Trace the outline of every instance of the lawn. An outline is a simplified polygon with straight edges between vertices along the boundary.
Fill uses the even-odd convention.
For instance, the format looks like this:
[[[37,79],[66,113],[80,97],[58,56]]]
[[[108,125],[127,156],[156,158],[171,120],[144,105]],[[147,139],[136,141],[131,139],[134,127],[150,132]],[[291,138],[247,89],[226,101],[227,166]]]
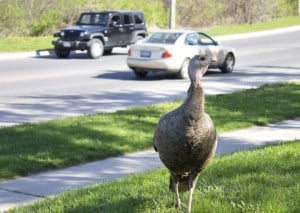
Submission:
[[[214,36],[221,35],[225,35],[241,33],[247,33],[265,30],[275,29],[278,28],[282,28],[292,26],[300,25],[300,16],[296,16],[294,17],[286,17],[274,19],[259,23],[255,24],[232,25],[218,26],[210,28],[204,29],[203,30],[208,33]]]
[[[257,31],[274,29],[279,28],[292,26],[299,25],[300,21],[299,15],[294,17],[290,17],[278,18],[267,21],[257,24],[230,25],[220,26],[210,27],[212,28],[200,29],[213,36],[222,35],[232,34],[253,32]],[[39,37],[16,37],[0,38],[0,53],[3,52],[29,51],[38,50],[49,49],[53,48],[51,41],[55,39],[50,34],[49,36]]]
[[[0,37],[0,53],[3,52],[13,52],[32,51],[48,49],[53,49],[53,44],[52,46],[51,41],[55,39],[51,36],[45,36],[41,37],[8,37],[6,38]]]
[[[182,100],[175,100],[175,101],[141,107],[134,107],[127,110],[119,111],[112,113],[102,113],[94,115],[88,115],[39,123],[25,124],[17,126],[0,128],[0,180],[29,175],[38,172],[70,166],[136,151],[151,148],[153,132],[160,116],[166,112],[175,108],[182,103]],[[295,117],[300,116],[300,82],[296,83],[288,83],[263,86],[257,89],[252,89],[225,95],[207,96],[205,105],[207,114],[210,114],[215,123],[217,129],[219,133],[226,131],[248,127],[254,125],[262,125]]]
[[[193,212],[235,212],[240,213],[267,212],[274,213],[295,212],[300,212],[300,160],[300,140],[284,144],[274,145],[217,157],[213,161],[211,165],[201,174],[194,194],[193,205]],[[150,213],[171,212],[184,212],[174,210],[174,194],[168,190],[168,186],[169,174],[165,168],[161,168],[142,174],[136,174],[111,182],[100,183],[78,190],[70,191],[53,198],[44,199],[32,205],[9,211],[22,213],[37,212],[41,213],[45,212],[66,212],[79,213],[83,212],[88,213],[101,212],[105,213],[116,212],[137,212]],[[187,203],[187,192],[180,195],[183,202]]]

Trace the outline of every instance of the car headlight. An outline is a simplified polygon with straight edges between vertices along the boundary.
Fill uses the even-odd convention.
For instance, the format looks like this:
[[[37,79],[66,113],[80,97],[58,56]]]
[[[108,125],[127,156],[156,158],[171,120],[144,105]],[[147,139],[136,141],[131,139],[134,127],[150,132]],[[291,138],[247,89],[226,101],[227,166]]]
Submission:
[[[64,37],[65,33],[64,31],[61,31],[60,34],[61,37]]]
[[[85,31],[80,33],[80,37],[85,37],[87,34],[87,32]]]

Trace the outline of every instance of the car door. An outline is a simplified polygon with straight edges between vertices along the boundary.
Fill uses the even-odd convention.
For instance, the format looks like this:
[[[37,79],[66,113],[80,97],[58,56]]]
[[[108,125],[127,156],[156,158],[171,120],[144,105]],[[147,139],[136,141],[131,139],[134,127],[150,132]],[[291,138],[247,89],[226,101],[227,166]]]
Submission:
[[[107,35],[108,37],[107,46],[112,46],[110,47],[118,46],[122,46],[122,35],[124,32],[123,24],[122,23],[121,16],[119,13],[115,13],[111,15],[109,23]]]
[[[129,45],[133,36],[132,37],[132,33],[134,30],[135,26],[134,21],[134,17],[132,13],[124,13],[123,15],[123,19],[124,27],[123,25],[124,30],[122,36],[122,43],[125,45]]]
[[[220,48],[217,42],[212,39],[211,37],[204,33],[200,32],[198,32],[199,41],[199,45],[204,48],[204,54],[205,54],[216,59],[217,59],[218,62],[215,63],[217,63],[221,61],[223,56],[219,54],[223,51],[220,51]]]
[[[203,53],[205,52],[205,48],[199,47],[199,43],[200,41],[197,34],[192,32],[193,33],[188,33],[185,38],[184,44],[184,48],[180,51],[183,51],[184,49],[185,54],[190,58],[194,57],[193,56],[203,52]]]

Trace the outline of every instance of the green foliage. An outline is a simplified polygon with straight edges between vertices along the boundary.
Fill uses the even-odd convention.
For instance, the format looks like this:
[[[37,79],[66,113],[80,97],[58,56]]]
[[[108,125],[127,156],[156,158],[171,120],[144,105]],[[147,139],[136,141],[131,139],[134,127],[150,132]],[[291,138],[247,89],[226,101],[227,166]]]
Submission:
[[[268,30],[283,27],[287,27],[297,25],[299,25],[300,19],[299,15],[294,17],[289,17],[279,18],[257,24],[253,24],[251,25],[247,24],[241,25],[234,25],[218,26],[207,28],[201,29],[203,30],[212,36],[232,34],[241,33],[253,32],[261,30]],[[54,37],[50,36],[43,36],[39,37],[16,37],[0,38],[0,52],[8,52],[25,51],[47,49],[51,49],[54,47],[51,43]]]
[[[293,16],[299,15],[298,14],[298,0],[277,0],[276,3],[276,7],[273,14],[273,17]]]
[[[182,100],[175,101],[143,107],[137,107],[113,113],[103,113],[51,121],[43,123],[27,124],[12,127],[0,128],[0,180],[18,176],[25,176],[35,172],[64,167],[90,161],[102,159],[109,157],[146,149],[152,147],[152,139],[154,130],[160,116],[166,112],[175,108],[181,104]],[[206,97],[206,111],[213,119],[218,132],[226,131],[248,127],[254,125],[263,125],[272,122],[280,121],[289,118],[300,116],[300,104],[299,100],[300,92],[300,83],[286,83],[288,84],[267,85],[257,89],[248,90],[227,95],[219,95]]]
[[[51,10],[42,14],[40,20],[35,20],[30,27],[30,36],[38,36],[44,34],[45,32],[49,32],[50,34],[49,30],[52,29],[53,31],[53,27],[57,24],[57,20],[61,19],[64,16],[60,13],[55,11],[51,11]]]
[[[23,10],[12,3],[9,3],[5,4],[0,2],[0,15],[1,13],[0,20],[0,37],[1,37],[7,34],[9,35],[18,33],[17,30],[21,31],[20,32],[20,33],[24,33],[24,26],[25,20],[23,19],[24,13],[24,11]],[[16,27],[12,27],[16,25],[19,25]]]
[[[31,0],[29,1],[17,0],[13,2],[8,0],[0,1],[0,9],[1,15],[0,20],[1,38],[8,35],[21,36],[19,35],[32,36],[47,35],[56,31],[63,27],[74,24],[78,18],[80,13],[84,11],[107,10],[114,10],[118,9],[131,10],[140,10],[144,11],[146,18],[146,24],[153,26],[166,27],[168,18],[167,13],[163,8],[161,0],[147,0],[143,1],[127,0],[117,0],[113,1],[109,0],[98,1],[90,0],[75,0],[71,1],[57,0]]]
[[[279,213],[288,212],[300,212],[300,185],[299,181],[300,177],[300,140],[293,142],[265,147],[248,151],[239,152],[229,155],[217,157],[213,160],[211,165],[206,168],[200,176],[197,186],[194,192],[192,208],[193,212],[233,212],[242,213],[265,212]],[[143,174],[134,174],[124,178],[111,182],[100,183],[82,189],[70,191],[54,198],[48,198],[29,206],[21,207],[11,211],[20,213],[35,212],[84,212],[88,213],[101,212],[143,212],[147,213],[174,212],[184,212],[174,209],[175,195],[168,190],[168,185],[169,175],[167,169],[162,168]],[[181,193],[181,200],[186,204],[187,200],[187,193]]]
[[[166,27],[168,22],[168,16],[167,12],[163,9],[162,1],[158,0],[149,0],[139,1],[117,0],[113,1],[109,0],[103,0],[97,4],[97,9],[102,10],[113,10],[117,9],[128,10],[140,10],[144,12],[146,18],[146,22],[148,26],[151,26]]]
[[[107,10],[109,9],[140,10],[144,11],[148,28],[164,28],[168,27],[169,11],[169,0],[146,0],[142,1],[130,0],[103,0],[99,1],[95,0],[74,0],[70,1],[62,0],[30,0],[26,1],[22,0],[2,0],[0,3],[0,37],[10,36],[47,35],[64,27],[74,24],[80,13],[84,11]],[[297,15],[297,0],[268,0],[264,1],[256,0],[188,0],[184,1],[177,1],[177,27],[190,28],[196,28],[220,25],[250,23],[256,23],[273,18]]]

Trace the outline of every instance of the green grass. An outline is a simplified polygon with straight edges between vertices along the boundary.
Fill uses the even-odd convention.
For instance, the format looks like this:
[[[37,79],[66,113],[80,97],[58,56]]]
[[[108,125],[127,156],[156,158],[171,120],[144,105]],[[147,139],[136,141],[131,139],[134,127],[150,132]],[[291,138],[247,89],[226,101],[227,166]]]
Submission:
[[[293,17],[286,17],[274,19],[267,21],[255,24],[231,25],[217,26],[205,29],[202,29],[206,32],[214,36],[221,35],[225,35],[242,33],[246,33],[258,31],[274,29],[278,28],[282,28],[292,26],[300,25],[300,16],[297,16]]]
[[[126,110],[113,113],[103,113],[50,121],[43,123],[26,124],[17,126],[0,128],[0,180],[21,176],[26,176],[36,172],[60,168],[109,157],[145,149],[152,147],[152,139],[154,130],[160,116],[164,113],[175,108],[181,104],[182,100],[175,101],[143,107],[136,107]],[[210,114],[215,123],[218,133],[222,132],[247,127],[254,125],[264,125],[268,123],[275,122],[295,117],[300,116],[300,82],[296,83],[291,83],[268,85],[262,87],[258,89],[252,89],[231,94],[223,95],[210,96],[206,98],[206,112]]]
[[[278,18],[263,22],[262,23],[249,25],[250,24],[236,25],[232,25],[218,26],[202,29],[209,34],[213,36],[222,35],[242,33],[252,32],[272,29],[298,25],[300,24],[300,19],[299,15],[294,17],[290,17]],[[3,52],[29,51],[35,50],[48,49],[54,48],[50,41],[55,39],[51,36],[47,36],[43,37],[22,37],[0,38],[0,53]]]
[[[31,51],[47,49],[53,49],[53,46],[51,42],[52,40],[56,40],[51,36],[46,36],[42,37],[10,37],[6,38],[0,37],[0,53],[3,52],[8,52],[27,51]]]
[[[208,167],[200,176],[194,195],[193,203],[192,212],[235,212],[239,213],[268,212],[272,213],[295,212],[300,212],[300,160],[300,140],[292,142],[262,148],[235,153],[233,154],[216,157]],[[174,194],[168,190],[168,185],[169,175],[166,168],[158,169],[142,174],[135,174],[112,182],[108,182],[97,184],[78,190],[71,191],[58,196],[54,198],[45,199],[34,204],[10,211],[11,212],[37,212],[41,213],[46,212],[70,212],[74,213],[79,212],[91,213],[98,212],[141,212],[145,213],[176,212],[184,212],[174,210]],[[181,193],[182,200],[186,205],[187,199],[187,193]]]

